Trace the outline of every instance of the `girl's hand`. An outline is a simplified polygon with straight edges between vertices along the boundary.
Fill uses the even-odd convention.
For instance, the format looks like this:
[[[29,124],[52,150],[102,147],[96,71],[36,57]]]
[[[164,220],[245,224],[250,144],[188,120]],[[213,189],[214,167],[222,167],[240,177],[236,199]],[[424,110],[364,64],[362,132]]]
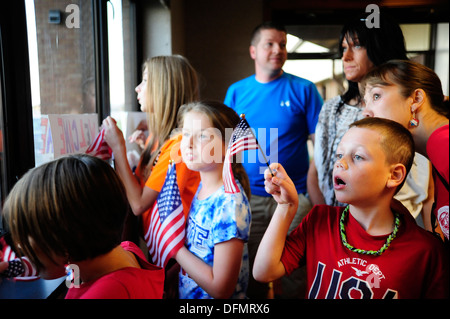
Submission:
[[[285,170],[280,163],[274,163],[270,165],[270,167],[274,173],[274,177],[267,168],[264,174],[265,178],[265,189],[267,193],[271,194],[278,204],[298,205],[298,196],[297,191],[294,184],[287,174]]]
[[[122,131],[121,131],[117,125],[115,120],[112,117],[108,116],[107,118],[103,120],[102,126],[105,131],[104,139],[114,152],[117,148],[121,147],[125,148],[125,142]]]
[[[136,130],[129,136],[128,141],[131,143],[135,143],[143,150],[145,147],[146,136],[143,130]]]

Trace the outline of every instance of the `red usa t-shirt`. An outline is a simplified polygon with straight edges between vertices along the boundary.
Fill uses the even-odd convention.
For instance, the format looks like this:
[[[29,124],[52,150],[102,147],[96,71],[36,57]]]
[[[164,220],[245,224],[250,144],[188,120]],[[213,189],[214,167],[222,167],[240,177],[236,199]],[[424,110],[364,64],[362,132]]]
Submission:
[[[427,142],[427,155],[434,167],[445,180],[449,184],[449,125],[445,125],[434,131],[430,136]],[[433,169],[433,177],[435,185],[435,207],[433,212],[439,223],[441,229],[446,238],[449,239],[449,191]]]
[[[164,269],[151,264],[147,262],[141,250],[134,243],[126,241],[121,243],[122,248],[133,253],[142,267],[140,268],[127,267],[107,274],[95,280],[86,283],[82,283],[79,288],[75,287],[70,288],[67,293],[65,299],[161,299],[163,295],[164,283]]]
[[[397,235],[387,250],[381,256],[364,255],[353,252],[342,245],[339,228],[339,221],[344,208],[321,205],[316,205],[300,224],[287,238],[281,260],[288,275],[297,267],[306,264],[307,274],[307,297],[313,299],[347,299],[352,298],[370,299],[449,298],[449,275],[448,256],[444,251],[443,244],[431,234],[417,226],[406,208],[400,205],[401,223]],[[354,247],[366,250],[379,250],[384,244],[389,234],[381,236],[370,236],[353,217],[350,212],[345,222],[345,227],[348,243]]]

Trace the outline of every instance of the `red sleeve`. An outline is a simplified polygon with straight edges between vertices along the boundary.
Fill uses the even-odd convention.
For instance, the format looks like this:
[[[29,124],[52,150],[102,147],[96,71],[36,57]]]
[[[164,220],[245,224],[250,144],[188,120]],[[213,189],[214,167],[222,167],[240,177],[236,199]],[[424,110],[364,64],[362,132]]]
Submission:
[[[425,273],[427,277],[425,281],[427,284],[424,288],[423,292],[424,294],[423,298],[428,299],[436,299],[449,298],[449,254],[445,251],[444,246],[440,241],[435,238],[432,238],[434,242],[429,245],[430,248],[428,256],[424,256],[427,260],[428,269]]]
[[[285,245],[281,259],[281,263],[282,262],[288,275],[297,268],[304,265],[306,261],[306,254],[307,226],[309,222],[311,213],[313,213],[314,207],[311,211],[293,231],[289,235],[286,240]]]
[[[449,181],[449,125],[446,125],[439,128],[432,133],[427,142],[426,148],[429,159],[433,165],[447,182]]]

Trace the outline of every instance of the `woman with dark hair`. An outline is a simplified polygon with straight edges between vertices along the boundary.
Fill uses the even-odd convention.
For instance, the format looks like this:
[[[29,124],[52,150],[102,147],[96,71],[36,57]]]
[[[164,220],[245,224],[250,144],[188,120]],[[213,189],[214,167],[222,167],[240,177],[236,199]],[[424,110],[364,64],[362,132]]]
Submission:
[[[313,204],[325,204],[335,206],[342,206],[335,197],[332,172],[335,159],[336,149],[342,137],[351,123],[362,118],[363,101],[360,95],[358,85],[367,73],[375,67],[391,59],[407,59],[404,39],[400,26],[381,12],[379,28],[367,28],[365,19],[368,13],[351,21],[343,27],[340,36],[340,48],[345,76],[348,82],[348,89],[343,95],[334,97],[325,102],[320,113],[316,131],[316,138],[314,148],[314,159],[311,164],[308,174],[308,193]],[[430,171],[429,165],[425,158],[416,156],[415,164],[408,178],[405,187],[396,197],[416,216],[422,211],[423,203],[428,197],[428,190]],[[421,194],[417,193],[412,189],[422,189]],[[417,169],[421,169],[425,172],[416,173]]]
[[[344,72],[349,85],[348,89],[342,96],[340,103],[340,108],[345,104],[356,105],[355,103],[360,104],[361,100],[358,87],[358,83],[367,72],[367,70],[392,59],[407,59],[404,39],[402,31],[399,25],[384,15],[380,15],[380,28],[368,28],[366,25],[366,14],[361,17],[354,20],[345,25],[341,31],[339,42],[339,49],[342,56],[344,67]],[[355,61],[358,49],[363,51],[359,54],[369,60],[364,62]],[[349,50],[353,50],[355,54],[349,54]]]
[[[448,245],[449,233],[449,127],[450,108],[448,99],[444,97],[440,80],[434,71],[418,63],[410,61],[393,60],[381,65],[367,74],[366,78],[362,81],[361,86],[366,103],[364,114],[368,116],[387,118],[400,123],[410,131],[414,139],[416,150],[430,160],[433,166],[433,176],[435,187],[434,191],[435,199],[430,228],[434,229],[438,223]],[[425,221],[430,222],[429,218]]]

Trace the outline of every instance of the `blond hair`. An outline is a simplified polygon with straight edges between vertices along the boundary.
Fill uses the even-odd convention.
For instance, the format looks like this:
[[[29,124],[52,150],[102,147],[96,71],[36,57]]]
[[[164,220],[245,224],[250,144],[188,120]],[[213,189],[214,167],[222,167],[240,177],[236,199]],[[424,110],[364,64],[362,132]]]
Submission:
[[[147,178],[150,174],[152,165],[156,158],[162,145],[169,139],[172,132],[177,126],[177,116],[178,110],[181,105],[195,101],[199,99],[199,89],[197,73],[186,58],[180,55],[174,55],[170,56],[156,56],[146,61],[143,69],[147,69],[148,75],[146,100],[148,104],[147,119],[150,136],[150,140],[145,149],[141,157],[141,164],[143,177]]]

